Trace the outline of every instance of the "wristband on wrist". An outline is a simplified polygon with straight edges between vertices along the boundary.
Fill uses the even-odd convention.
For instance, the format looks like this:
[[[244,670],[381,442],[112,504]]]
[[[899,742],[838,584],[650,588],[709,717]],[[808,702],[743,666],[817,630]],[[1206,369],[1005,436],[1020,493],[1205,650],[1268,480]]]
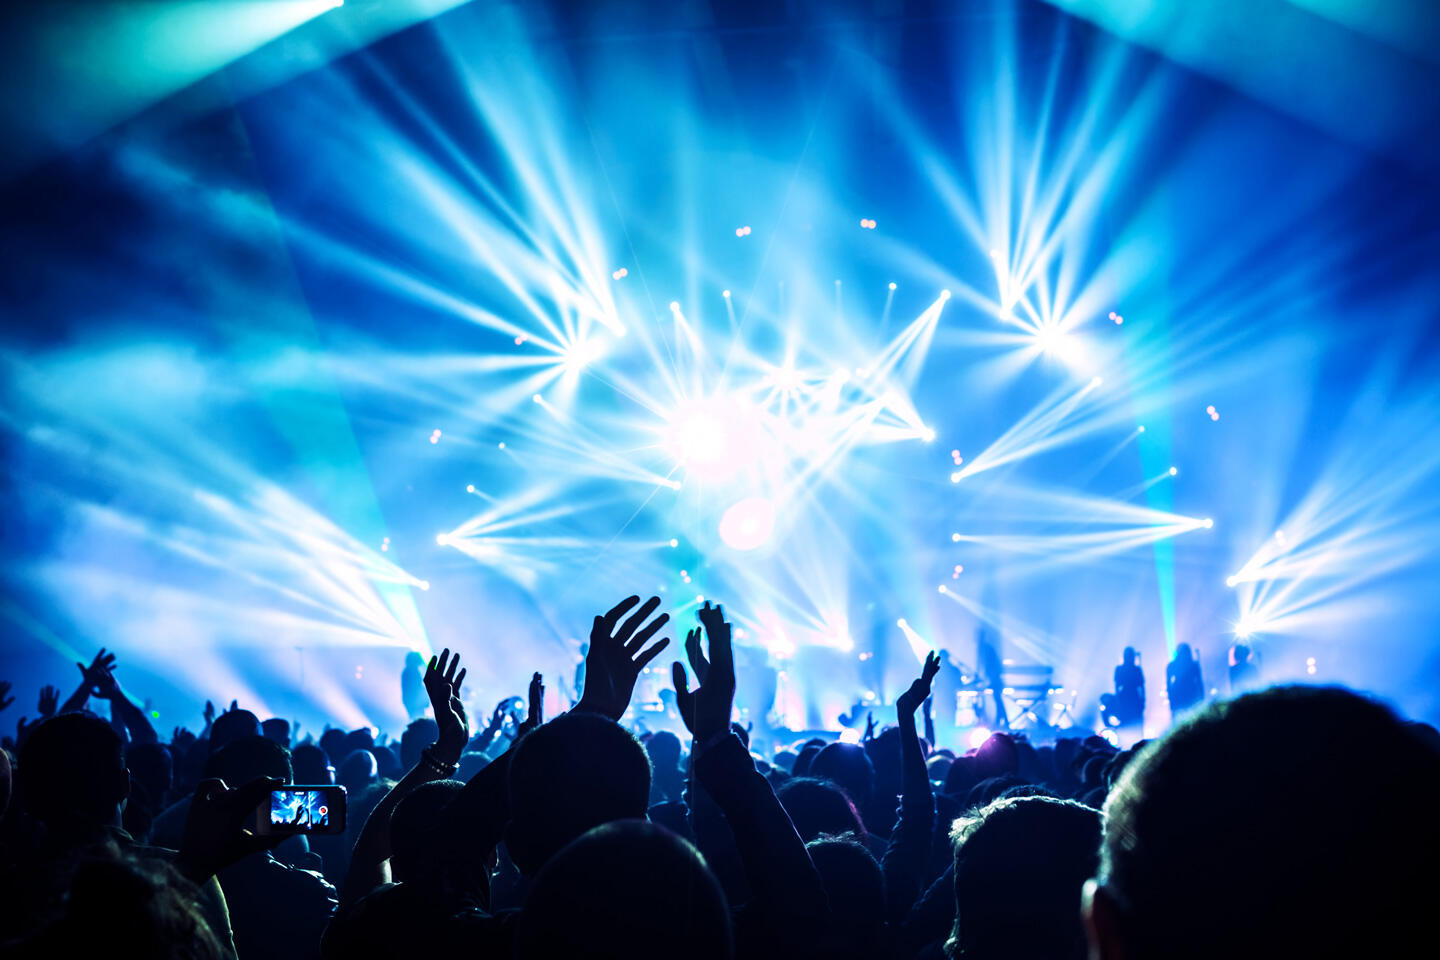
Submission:
[[[420,752],[420,762],[429,769],[443,777],[448,777],[454,774],[458,768],[458,763],[445,763],[437,759],[428,747]]]

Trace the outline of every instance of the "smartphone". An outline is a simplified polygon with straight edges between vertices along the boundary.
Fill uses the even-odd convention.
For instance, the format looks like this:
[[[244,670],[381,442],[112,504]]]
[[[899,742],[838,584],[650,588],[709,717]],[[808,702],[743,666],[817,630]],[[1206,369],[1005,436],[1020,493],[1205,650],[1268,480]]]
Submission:
[[[261,834],[294,833],[317,834],[342,834],[346,829],[346,817],[345,788],[337,785],[289,785],[272,790],[256,811],[256,833]]]

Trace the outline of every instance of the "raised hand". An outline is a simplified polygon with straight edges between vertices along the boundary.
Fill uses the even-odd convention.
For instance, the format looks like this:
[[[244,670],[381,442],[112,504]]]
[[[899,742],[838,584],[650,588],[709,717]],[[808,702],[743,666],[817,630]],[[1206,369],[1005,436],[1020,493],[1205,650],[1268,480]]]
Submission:
[[[875,733],[875,724],[873,712],[867,712],[867,720],[866,729],[863,736],[863,740],[867,742],[874,739]]]
[[[37,707],[42,717],[47,719],[55,715],[58,708],[60,691],[52,685],[45,685],[40,692]]]
[[[678,661],[672,665],[672,678],[676,689],[677,706],[686,725],[696,740],[703,742],[729,729],[735,689],[735,678],[730,624],[725,621],[722,607],[707,603],[696,613],[708,641],[709,657],[708,662],[699,649],[698,636],[694,636],[693,652],[691,638],[687,638],[687,653],[698,676],[703,671],[704,679],[696,691],[689,691],[686,671]]]
[[[4,710],[15,703],[15,697],[9,695],[12,685],[9,681],[0,681],[0,710]]]
[[[543,724],[543,702],[544,690],[543,677],[539,672],[535,672],[532,676],[528,689],[528,710],[526,718],[517,728],[517,738],[527,733]]]
[[[91,672],[91,693],[96,697],[110,701],[123,697],[123,695],[111,669],[101,669]]]
[[[76,666],[82,674],[82,685],[88,693],[94,693],[96,687],[103,683],[114,669],[116,661],[115,655],[107,652],[106,648],[101,648],[88,667],[81,662],[77,661]]]
[[[423,681],[433,709],[439,732],[434,750],[440,762],[450,764],[457,763],[469,737],[467,716],[460,698],[460,689],[467,671],[461,667],[458,653],[452,657],[447,647],[438,657],[432,656],[425,671]]]
[[[670,619],[665,613],[645,624],[660,604],[660,597],[652,597],[621,623],[621,618],[639,602],[639,596],[631,596],[603,615],[595,617],[586,658],[585,688],[575,710],[599,713],[618,721],[628,708],[635,683],[642,669],[669,644],[669,637],[663,638],[650,647],[644,647]]]
[[[214,874],[251,854],[274,847],[287,838],[285,833],[260,835],[253,832],[256,810],[272,789],[283,785],[281,780],[270,778],[259,778],[236,789],[231,789],[220,779],[206,779],[198,785],[189,809],[179,850],[175,863],[182,873],[197,884],[203,884]]]
[[[703,684],[709,667],[709,663],[703,652],[701,644],[702,629],[698,627],[688,631],[685,643],[685,652],[691,668],[695,673],[697,683]]]
[[[897,711],[902,717],[908,717],[913,721],[914,712],[930,695],[932,682],[940,668],[940,660],[938,652],[932,651],[926,657],[922,670],[921,676],[912,683],[908,690],[899,697],[896,702]]]

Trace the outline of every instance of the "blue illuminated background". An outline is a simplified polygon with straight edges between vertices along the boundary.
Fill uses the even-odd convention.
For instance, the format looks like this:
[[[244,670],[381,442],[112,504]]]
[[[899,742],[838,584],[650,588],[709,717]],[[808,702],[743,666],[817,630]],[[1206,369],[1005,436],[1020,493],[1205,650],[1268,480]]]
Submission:
[[[196,723],[205,698],[302,720],[401,728],[398,675],[405,649],[463,651],[478,712],[542,670],[557,704],[591,617],[628,593],[658,592],[683,620],[703,596],[724,602],[749,656],[782,670],[779,717],[795,729],[826,725],[860,697],[889,704],[933,645],[970,664],[982,630],[1017,664],[1050,664],[1085,726],[1125,644],[1140,648],[1152,688],[1148,730],[1164,727],[1163,664],[1179,641],[1199,648],[1208,686],[1222,691],[1228,645],[1248,636],[1269,679],[1352,683],[1434,721],[1440,594],[1440,383],[1437,376],[1436,56],[1414,6],[1290,0],[1236,3],[897,3],[414,4],[414,21],[356,40],[365,4],[312,4],[138,110],[11,167],[0,190],[3,207],[5,536],[3,673],[27,702],[102,644],[119,653],[121,681],[164,727]],[[63,119],[91,94],[39,104]]]

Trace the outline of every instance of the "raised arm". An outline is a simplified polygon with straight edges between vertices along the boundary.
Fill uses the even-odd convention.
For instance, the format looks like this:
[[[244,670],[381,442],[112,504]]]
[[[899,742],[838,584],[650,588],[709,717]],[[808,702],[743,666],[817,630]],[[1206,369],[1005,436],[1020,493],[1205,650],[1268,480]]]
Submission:
[[[926,656],[921,675],[896,701],[901,757],[902,791],[899,815],[882,859],[882,869],[886,882],[887,903],[891,922],[898,924],[922,891],[923,873],[929,849],[934,822],[934,800],[916,727],[915,711],[930,696],[932,682],[940,667],[939,655],[933,651]]]
[[[403,797],[422,784],[452,776],[468,739],[468,723],[459,692],[467,671],[460,668],[458,653],[452,658],[447,647],[439,656],[430,658],[424,676],[424,687],[429,697],[439,730],[436,743],[422,751],[420,759],[372,810],[356,842],[340,893],[339,909],[350,906],[390,879],[390,822],[392,813]]]
[[[98,669],[92,672],[94,695],[111,703],[112,718],[119,720],[123,724],[131,743],[157,743],[159,737],[143,711],[128,698],[121,689],[111,669]]]
[[[85,709],[102,673],[107,673],[113,669],[116,659],[114,654],[107,653],[102,647],[88,667],[77,661],[76,666],[81,673],[81,681],[78,687],[59,709],[60,713],[76,712]]]
[[[704,680],[696,691],[689,691],[686,671],[677,661],[672,668],[679,710],[695,737],[694,760],[696,776],[730,824],[753,896],[748,909],[759,911],[770,934],[783,935],[786,930],[807,929],[807,922],[823,916],[828,908],[823,886],[804,844],[764,776],[759,773],[743,744],[730,730],[735,680],[730,624],[725,621],[722,608],[706,603],[698,613],[710,649]]]

